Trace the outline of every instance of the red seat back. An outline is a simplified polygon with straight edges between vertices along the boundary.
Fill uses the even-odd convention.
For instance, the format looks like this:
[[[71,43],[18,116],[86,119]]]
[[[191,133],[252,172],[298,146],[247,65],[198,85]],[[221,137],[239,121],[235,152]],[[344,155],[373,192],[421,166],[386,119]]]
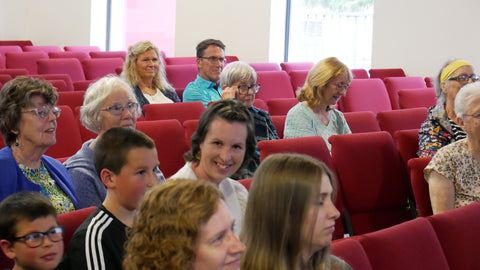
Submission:
[[[392,109],[400,109],[399,101],[398,92],[400,89],[409,89],[426,88],[425,80],[421,77],[388,77],[383,79],[391,102]]]
[[[357,112],[347,112],[343,113],[346,121],[352,133],[375,132],[380,130],[378,122],[374,113],[370,111],[361,111]]]
[[[189,148],[185,140],[185,132],[183,127],[178,120],[174,119],[168,120],[144,121],[137,122],[136,129],[143,132],[154,140],[157,150],[158,157],[160,162],[159,168],[167,179],[178,171],[185,163],[183,156],[189,149]]]
[[[64,50],[59,46],[46,46],[32,45],[30,46],[23,46],[22,48],[24,52],[44,52],[47,54],[50,52],[61,52]]]
[[[276,63],[270,62],[265,62],[261,63],[249,63],[249,64],[256,72],[261,71],[277,71],[281,70],[280,66]]]
[[[90,59],[90,57],[88,53],[83,51],[63,51],[61,52],[49,52],[48,54],[50,58],[76,58],[80,61],[87,59]]]
[[[308,73],[308,71],[306,70],[295,70],[288,73],[290,77],[291,83],[292,86],[295,93],[299,90],[298,89],[304,86]]]
[[[431,203],[429,195],[429,188],[427,183],[424,177],[424,168],[427,166],[431,159],[431,157],[423,157],[419,158],[413,158],[408,161],[408,167],[410,174],[410,178],[411,184],[417,207],[419,216],[425,217],[433,214]]]
[[[393,137],[395,132],[398,130],[413,129],[420,129],[421,125],[427,118],[428,109],[423,107],[418,108],[402,109],[397,110],[385,111],[377,113],[377,117],[381,130],[388,131]]]
[[[30,77],[35,77],[42,78],[46,80],[62,80],[65,82],[66,86],[66,91],[74,91],[74,88],[73,83],[69,75],[67,74],[40,74],[38,75],[33,75]]]
[[[86,59],[82,61],[82,65],[86,80],[95,80],[110,74],[116,75],[116,68],[123,65],[124,60],[121,58],[96,58],[92,59]],[[93,53],[95,52],[90,52]]]
[[[314,63],[312,62],[282,62],[281,64],[280,62],[281,69],[289,73],[292,71],[297,70],[304,70],[309,71],[314,65]]]
[[[342,105],[341,109],[343,112],[362,111],[370,111],[375,114],[380,111],[386,111],[392,109],[389,97],[387,91],[383,82],[379,79],[353,79],[348,90],[347,90],[346,94],[340,101]]]
[[[71,91],[69,92],[59,92],[58,95],[59,96],[58,100],[57,105],[65,105],[69,106],[74,112],[75,108],[83,105],[83,102],[85,91]]]
[[[66,252],[70,241],[74,233],[77,229],[88,217],[97,207],[93,206],[91,207],[85,208],[74,211],[61,214],[57,216],[59,224],[65,226],[64,235],[64,240],[63,238],[64,246],[64,251]]]
[[[100,48],[97,46],[64,46],[64,50],[67,51],[79,51],[88,53],[92,51],[100,51]]]
[[[383,79],[387,77],[405,77],[406,75],[402,68],[382,68],[380,69],[371,69],[369,70],[370,78],[378,78]]]
[[[399,130],[394,133],[394,139],[398,150],[403,160],[405,165],[407,165],[409,159],[417,157],[417,153],[419,146],[418,142],[419,136],[418,129],[407,129],[405,130]]]
[[[331,253],[347,262],[353,269],[358,270],[372,270],[371,266],[366,253],[359,241],[353,237],[349,237],[351,238],[340,239],[333,241],[331,245]]]
[[[64,106],[57,106],[62,110],[60,116],[57,120],[56,140],[56,144],[49,147],[45,154],[54,158],[60,158],[69,157],[76,153],[82,146],[82,142],[79,129],[72,109],[68,106],[62,105]]]
[[[146,104],[143,108],[145,112],[145,120],[156,120],[177,119],[181,123],[187,120],[195,119],[199,119],[205,108],[202,102],[197,101],[195,102],[169,103],[155,104]]]
[[[365,69],[351,69],[352,74],[354,79],[367,79],[370,77]]]
[[[480,250],[480,235],[478,232],[478,225],[480,222],[480,203],[474,202],[469,205],[428,217],[436,232],[439,240],[447,259],[450,269],[480,269],[480,260],[478,254],[478,250]]]
[[[121,58],[124,62],[126,58],[126,51],[90,51],[89,53],[91,58]]]
[[[196,57],[166,57],[165,62],[166,65],[188,65],[195,64],[196,66]]]
[[[257,83],[260,83],[261,85],[260,91],[255,96],[267,102],[271,99],[278,98],[295,98],[294,92],[292,87],[290,81],[289,77],[285,71],[258,71],[257,74]]]
[[[408,201],[411,197],[411,191],[405,168],[392,138],[388,132],[376,132],[336,135],[330,137],[332,159],[338,174],[339,181],[343,191],[344,205],[350,216],[354,234],[361,234],[377,230],[401,223],[412,218],[411,214],[408,209]]]
[[[198,73],[198,69],[196,64],[184,64],[182,65],[169,65],[165,66],[167,81],[176,89],[185,89],[188,84],[196,79]]]
[[[31,74],[38,74],[37,60],[42,59],[48,59],[47,53],[40,51],[24,52],[19,53],[13,52],[8,52],[5,54],[6,58],[6,68],[11,69],[25,69]]]
[[[435,105],[437,101],[436,92],[434,88],[419,88],[415,89],[399,89],[398,94],[399,104],[400,108],[409,108],[424,107],[428,108]]]
[[[282,139],[284,134],[284,128],[286,119],[286,115],[272,115],[271,118],[273,125],[274,125],[278,135],[280,139]]]
[[[300,102],[295,98],[280,98],[278,99],[272,99],[267,102],[267,103],[269,110],[269,114],[272,115],[286,115],[291,108]]]
[[[41,59],[37,61],[38,67],[38,74],[69,74],[73,82],[80,81],[85,81],[85,75],[81,64],[79,60],[75,58],[59,58],[55,59]]]
[[[367,255],[373,269],[405,270],[403,269],[421,270],[428,269],[445,270],[450,269],[448,263],[434,229],[428,220],[424,218],[418,218],[408,222],[382,230],[360,236],[359,240]],[[454,269],[468,269],[466,268],[451,268]]]

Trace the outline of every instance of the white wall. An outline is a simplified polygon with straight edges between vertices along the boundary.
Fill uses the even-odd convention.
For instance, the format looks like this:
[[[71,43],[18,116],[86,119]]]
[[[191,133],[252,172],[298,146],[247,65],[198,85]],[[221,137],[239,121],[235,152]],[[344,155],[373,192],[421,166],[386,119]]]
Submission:
[[[201,41],[208,38],[220,39],[226,46],[226,55],[235,55],[244,61],[253,62],[258,62],[267,61],[269,53],[270,6],[270,0],[189,0],[177,0],[176,35],[175,56],[196,56],[195,46]]]
[[[464,58],[472,63],[480,73],[479,37],[478,37],[480,1],[476,0],[449,1],[445,0],[376,0],[375,4],[373,38],[372,68],[403,67],[410,76],[435,76],[444,62],[453,57]],[[278,34],[278,29],[270,36],[270,5],[277,7],[285,4],[285,0],[267,0],[263,1],[253,0],[177,0],[175,56],[194,56],[197,43],[206,38],[218,38],[227,45],[226,55],[237,55],[240,59],[250,62],[265,62],[275,58],[270,54],[284,45],[280,37],[276,43],[270,38]],[[91,0],[46,0],[42,1],[16,0],[0,0],[0,39],[30,39],[37,45],[90,45],[90,12]],[[283,24],[280,20],[275,24]]]
[[[35,45],[90,45],[90,0],[44,0],[40,1],[18,0],[0,0],[0,39],[6,40],[13,39],[28,39],[33,41]]]
[[[474,0],[451,1],[447,0],[425,0],[421,1],[415,0],[375,0],[372,63],[372,68],[402,67],[411,76],[436,76],[441,67],[450,58],[464,58],[477,67],[477,72],[480,72],[480,38],[478,34],[480,1]]]

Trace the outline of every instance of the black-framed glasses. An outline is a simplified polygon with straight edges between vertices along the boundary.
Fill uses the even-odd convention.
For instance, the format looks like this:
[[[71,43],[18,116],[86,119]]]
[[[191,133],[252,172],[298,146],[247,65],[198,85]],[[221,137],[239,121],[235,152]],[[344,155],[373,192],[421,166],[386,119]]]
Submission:
[[[252,90],[252,94],[254,94],[258,93],[261,85],[258,83],[256,83],[249,86],[245,84],[244,84],[237,86],[239,93],[244,95],[248,94],[248,93],[250,89]]]
[[[212,64],[214,64],[218,62],[218,60],[221,64],[225,64],[227,60],[228,59],[221,57],[223,58],[220,58],[212,56],[210,57],[199,57],[200,59],[204,59],[209,61]]]
[[[471,82],[475,82],[480,80],[480,76],[479,76],[475,74],[471,75],[467,75],[463,74],[455,77],[448,78],[449,82],[450,80],[454,80],[461,83],[466,82],[470,79],[473,81]]]
[[[52,112],[55,117],[58,118],[59,117],[61,113],[61,109],[57,107],[45,105],[38,108],[36,108],[29,110],[22,111],[22,113],[32,113],[41,118],[45,118],[48,116],[49,112]]]
[[[43,245],[45,236],[46,236],[53,242],[58,242],[62,240],[63,240],[63,238],[64,226],[58,226],[53,228],[52,228],[46,232],[36,232],[30,233],[20,237],[15,237],[12,241],[17,241],[22,240],[27,246],[31,248],[35,248],[40,246]]]
[[[100,110],[103,111],[107,111],[113,115],[121,115],[126,108],[131,114],[134,114],[136,112],[138,105],[139,104],[135,103],[131,102],[132,103],[129,103],[125,106],[123,106],[119,104],[113,105],[103,109]]]
[[[329,82],[336,86],[337,90],[341,91],[342,90],[346,91],[347,90],[349,89],[350,85],[351,84],[339,83],[336,82],[334,81]]]

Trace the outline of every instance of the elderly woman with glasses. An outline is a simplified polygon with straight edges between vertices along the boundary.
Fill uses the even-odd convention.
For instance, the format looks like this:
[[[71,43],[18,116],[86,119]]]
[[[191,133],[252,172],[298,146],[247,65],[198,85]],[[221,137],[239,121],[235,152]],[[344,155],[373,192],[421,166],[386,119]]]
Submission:
[[[419,146],[418,155],[422,157],[435,155],[440,148],[453,142],[458,141],[466,137],[464,130],[459,126],[454,108],[454,100],[461,87],[465,85],[479,80],[480,77],[474,74],[473,66],[468,62],[464,60],[456,60],[447,62],[438,74],[435,87],[437,96],[437,105],[429,109],[427,118],[419,131]]]
[[[434,214],[440,213],[455,208],[463,206],[475,201],[480,201],[480,91],[480,81],[467,85],[461,88],[454,101],[454,108],[457,118],[459,126],[466,132],[466,138],[452,143],[439,149],[425,169],[425,178],[429,185],[429,190],[432,208]]]
[[[347,66],[334,57],[330,57],[320,61],[309,71],[304,86],[300,88],[297,97],[299,103],[288,112],[285,124],[284,133],[284,138],[291,138],[313,136],[319,135],[323,137],[329,149],[332,148],[327,139],[332,135],[352,133],[341,111],[335,109],[335,106],[339,99],[344,96],[352,80],[352,76],[351,72]]]
[[[101,204],[105,198],[106,194],[106,188],[97,174],[93,162],[93,156],[96,140],[104,133],[108,130],[114,127],[128,127],[134,129],[136,124],[137,119],[141,113],[133,89],[123,80],[116,76],[107,76],[90,85],[85,94],[83,105],[80,111],[80,119],[83,125],[89,130],[98,134],[97,138],[86,141],[78,152],[66,161],[65,165],[72,178],[78,200],[79,208],[83,208],[91,206],[97,206]],[[163,180],[163,175],[158,169],[157,174],[159,180]]]
[[[255,95],[260,89],[260,84],[256,83],[257,79],[257,75],[254,69],[246,63],[242,61],[236,61],[227,65],[222,72],[220,76],[220,86],[227,91],[231,91],[235,94],[235,98],[247,107],[253,117],[255,128],[255,137],[257,142],[265,140],[274,140],[279,138],[270,116],[267,112],[253,106]],[[250,162],[247,168],[246,174],[242,175],[236,174],[231,177],[235,179],[239,179],[252,177],[260,162],[258,148],[256,153]]]
[[[56,137],[57,119],[60,115],[61,110],[54,106],[59,98],[54,87],[49,83],[39,79],[24,77],[18,77],[5,84],[0,92],[0,128],[6,147],[0,150],[0,170],[2,174],[0,193],[0,201],[9,195],[23,190],[36,191],[40,192],[49,198],[58,213],[64,213],[77,209],[77,203],[71,178],[64,166],[55,159],[44,155],[48,148],[56,143]]]

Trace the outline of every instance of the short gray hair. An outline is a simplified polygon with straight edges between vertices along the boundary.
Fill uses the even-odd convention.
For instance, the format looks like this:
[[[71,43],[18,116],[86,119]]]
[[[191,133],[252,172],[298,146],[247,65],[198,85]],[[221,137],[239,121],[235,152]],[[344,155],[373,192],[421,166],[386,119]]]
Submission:
[[[107,75],[89,86],[85,94],[83,105],[80,111],[80,119],[83,125],[89,130],[97,134],[100,132],[101,114],[101,107],[104,101],[111,95],[113,91],[119,89],[117,88],[125,89],[129,97],[132,102],[138,103],[132,87],[124,80],[117,76]],[[138,118],[141,113],[140,106],[137,106],[137,112],[135,112],[134,117]]]
[[[468,84],[461,88],[455,98],[455,112],[458,117],[462,117],[466,114],[473,104],[474,101],[478,103],[477,99],[480,98],[480,82],[476,82],[474,83]]]
[[[257,75],[254,69],[249,65],[245,62],[241,61],[236,61],[226,65],[223,70],[220,76],[220,87],[223,87],[225,85],[228,87],[232,86],[235,83],[242,80],[249,80],[253,79],[255,83],[257,80]]]

